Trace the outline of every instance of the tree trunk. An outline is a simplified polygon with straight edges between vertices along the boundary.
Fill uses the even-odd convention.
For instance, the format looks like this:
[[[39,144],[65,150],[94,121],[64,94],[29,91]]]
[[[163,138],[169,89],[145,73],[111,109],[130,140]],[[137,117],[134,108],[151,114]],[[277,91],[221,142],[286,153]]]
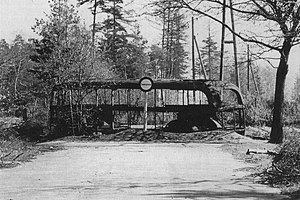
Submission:
[[[19,76],[20,68],[21,68],[22,60],[18,63],[18,65],[15,71],[15,75],[14,86],[14,97],[16,100],[17,96],[17,88]]]
[[[276,75],[275,96],[274,102],[273,115],[272,128],[269,142],[279,144],[277,143],[282,143],[283,139],[283,120],[282,116],[284,99],[284,93],[286,77],[288,70],[288,59],[292,45],[291,44],[291,40],[287,38],[284,40],[283,47],[281,53],[280,63],[279,64]]]

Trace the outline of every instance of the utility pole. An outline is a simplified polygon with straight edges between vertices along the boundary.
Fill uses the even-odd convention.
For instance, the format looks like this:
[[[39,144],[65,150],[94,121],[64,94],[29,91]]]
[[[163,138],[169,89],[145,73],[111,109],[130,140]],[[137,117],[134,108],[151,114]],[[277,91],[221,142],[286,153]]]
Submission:
[[[202,61],[201,54],[200,50],[199,49],[198,43],[195,37],[194,38],[194,43],[195,41],[197,51],[200,64],[200,66],[203,72],[204,78],[206,81],[208,79],[205,68]],[[200,74],[200,69],[199,71],[199,76]]]
[[[249,44],[247,44],[247,90],[249,93],[250,89],[250,69],[251,65],[250,56]]]
[[[239,72],[237,56],[237,52],[236,37],[234,33],[232,34],[233,38],[233,42],[234,58],[234,62],[236,78],[236,84],[239,89],[240,87],[239,76]],[[231,22],[232,27],[232,31],[235,32],[235,27],[233,11],[233,5],[232,0],[229,0],[230,6]]]
[[[258,95],[259,95],[259,92],[255,77],[255,75],[252,67],[250,64],[250,68],[252,76],[255,89]]]
[[[223,76],[224,78],[223,72],[223,68],[224,62],[223,64],[224,52],[224,48],[225,32],[225,27],[226,19],[225,21],[226,13],[226,0],[223,0],[222,17],[222,24],[221,41],[221,45],[220,62],[220,78],[219,78],[222,82],[223,80]]]
[[[194,81],[195,79],[195,59],[194,44],[194,17],[192,17],[192,77]]]
[[[97,7],[97,0],[94,0],[94,5],[92,13],[93,17],[93,21],[92,32],[92,43],[94,49],[95,46],[95,37],[96,27],[96,23]]]
[[[208,79],[211,79],[212,75],[212,71],[211,60],[211,30],[210,23],[209,21],[208,34],[209,42],[208,46],[209,44],[208,49],[208,66],[209,72]]]
[[[194,43],[195,45],[194,41],[195,43],[194,39],[195,41],[194,26],[194,17],[192,17],[192,77],[194,81],[195,79],[195,51],[194,53],[195,49],[195,46]],[[196,98],[196,94],[194,89],[193,91],[193,102],[195,102]],[[188,90],[187,92],[189,92]],[[188,96],[187,98],[189,98]]]

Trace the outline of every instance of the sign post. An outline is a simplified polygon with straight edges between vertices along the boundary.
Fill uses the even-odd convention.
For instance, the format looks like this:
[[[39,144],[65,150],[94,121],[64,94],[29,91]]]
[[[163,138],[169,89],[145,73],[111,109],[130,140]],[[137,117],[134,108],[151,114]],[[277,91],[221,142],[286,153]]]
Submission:
[[[139,82],[140,88],[145,94],[144,96],[145,100],[144,109],[144,131],[148,130],[147,129],[147,115],[148,99],[147,101],[148,97],[148,92],[151,91],[151,90],[153,86],[153,80],[151,78],[147,77],[142,77],[144,78],[141,78]]]
[[[147,111],[148,103],[148,99],[147,101],[148,96],[148,92],[145,92],[145,96],[143,97],[145,97],[144,112],[144,131],[147,131],[147,118],[148,118],[147,114],[148,110]]]

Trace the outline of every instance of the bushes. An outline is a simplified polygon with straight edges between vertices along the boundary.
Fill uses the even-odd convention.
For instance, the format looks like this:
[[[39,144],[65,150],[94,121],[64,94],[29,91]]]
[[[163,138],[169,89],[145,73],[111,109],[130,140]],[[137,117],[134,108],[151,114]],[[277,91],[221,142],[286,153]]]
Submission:
[[[32,141],[36,141],[40,140],[41,136],[42,135],[43,135],[44,126],[38,121],[33,119],[30,119],[25,122],[20,126],[17,128],[17,132],[18,132],[20,137],[27,140]]]
[[[269,100],[261,98],[260,98],[255,95],[253,95],[249,94],[245,96],[246,116],[246,121],[247,125],[254,126],[271,126],[272,122],[272,120],[273,100]],[[283,120],[284,125],[300,126],[300,103],[295,101],[291,101],[287,102],[284,102],[283,113],[282,112],[283,118],[284,122]]]
[[[1,127],[0,132],[0,169],[4,167],[8,167],[15,166],[14,160],[15,160],[22,154],[24,149],[28,148],[30,145],[17,137],[18,133],[12,129],[2,129]]]
[[[286,125],[300,125],[300,102],[298,101],[292,101],[288,102],[285,102],[284,106],[284,110],[283,114],[284,122]]]
[[[40,109],[34,113],[35,114],[31,115],[29,119],[25,121],[20,125],[16,128],[17,131],[20,137],[26,140],[33,141],[39,141],[43,135],[45,135],[46,130],[47,132],[48,111],[45,109]]]
[[[286,136],[284,141],[278,154],[274,157],[272,161],[272,165],[262,173],[263,180],[271,185],[292,188],[294,188],[293,191],[285,189],[285,191],[289,191],[289,193],[296,193],[300,194],[300,155],[300,132],[294,131],[285,134]]]
[[[245,97],[246,115],[246,121],[247,125],[254,126],[271,126],[272,114],[272,108],[273,106],[271,101],[259,98],[258,97],[254,95],[249,94]]]

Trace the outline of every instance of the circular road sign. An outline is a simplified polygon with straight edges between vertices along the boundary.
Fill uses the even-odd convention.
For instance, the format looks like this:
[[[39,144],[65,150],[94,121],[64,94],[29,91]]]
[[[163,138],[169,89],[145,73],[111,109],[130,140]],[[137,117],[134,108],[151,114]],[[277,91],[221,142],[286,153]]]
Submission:
[[[153,85],[153,80],[151,78],[147,77],[144,77],[140,79],[139,84],[142,91],[147,92],[148,92],[152,89]]]

